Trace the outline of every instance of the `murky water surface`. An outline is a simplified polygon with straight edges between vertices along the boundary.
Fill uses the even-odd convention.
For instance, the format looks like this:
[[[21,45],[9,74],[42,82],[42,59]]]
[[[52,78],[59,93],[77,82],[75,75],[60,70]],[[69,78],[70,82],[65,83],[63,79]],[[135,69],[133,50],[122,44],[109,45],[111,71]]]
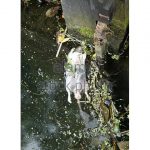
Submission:
[[[94,128],[97,123],[97,119],[92,117],[92,120],[88,111],[88,105],[82,104],[83,111],[82,115],[75,100],[72,105],[67,102],[67,94],[64,87],[64,70],[63,66],[65,61],[65,55],[61,55],[56,59],[55,55],[58,48],[56,42],[55,38],[55,34],[58,29],[58,23],[56,18],[45,18],[45,12],[51,6],[45,5],[40,7],[36,5],[32,5],[28,8],[23,8],[22,11],[21,46],[21,71],[22,69],[21,78],[21,116],[22,124],[21,128],[22,132],[22,150],[32,150],[30,149],[39,150],[59,150],[80,149],[85,143],[85,147],[89,147],[90,139],[85,139],[81,138],[81,133],[89,128]]]

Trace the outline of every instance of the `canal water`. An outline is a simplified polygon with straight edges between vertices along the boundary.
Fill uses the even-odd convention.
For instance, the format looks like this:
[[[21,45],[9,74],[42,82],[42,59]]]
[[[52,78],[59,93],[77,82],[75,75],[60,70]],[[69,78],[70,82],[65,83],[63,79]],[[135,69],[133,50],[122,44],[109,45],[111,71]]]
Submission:
[[[30,4],[29,7],[22,7],[21,14],[21,144],[22,150],[66,150],[93,149],[90,138],[86,138],[81,135],[90,128],[96,127],[97,123],[97,119],[92,116],[89,111],[90,105],[81,104],[83,110],[82,117],[78,105],[74,99],[72,104],[67,103],[67,95],[64,84],[65,83],[64,72],[65,53],[68,54],[70,47],[62,47],[60,54],[58,58],[55,57],[58,47],[56,40],[56,33],[60,27],[61,23],[63,28],[64,20],[60,20],[59,15],[51,18],[46,18],[45,13],[52,6],[47,4],[40,5],[36,3],[34,4]],[[125,73],[121,71],[117,77],[111,78],[114,80],[116,85],[115,90],[115,96],[118,101],[127,101],[126,106],[128,102],[128,97],[125,95],[128,95],[128,85],[124,85],[127,87],[121,89],[118,85],[120,85],[128,80],[127,75],[126,76],[127,71],[125,69]],[[128,123],[126,123],[126,128],[128,128]],[[110,71],[111,73],[114,71]],[[125,93],[121,92],[125,91]]]

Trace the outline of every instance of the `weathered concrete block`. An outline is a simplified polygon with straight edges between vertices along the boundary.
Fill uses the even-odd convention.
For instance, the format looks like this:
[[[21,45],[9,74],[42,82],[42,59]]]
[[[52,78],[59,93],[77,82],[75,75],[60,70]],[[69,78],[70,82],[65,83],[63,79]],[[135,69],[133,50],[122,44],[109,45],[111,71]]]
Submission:
[[[83,37],[87,37],[93,39],[94,31],[95,33],[96,24],[98,21],[106,24],[111,30],[114,34],[113,35],[109,40],[109,44],[116,53],[118,52],[119,46],[122,41],[129,21],[128,16],[129,6],[128,1],[130,0],[61,0],[62,7],[64,16],[68,29],[74,29],[80,33],[82,35],[86,35]],[[77,34],[76,35],[79,37]]]
[[[90,28],[94,30],[96,26],[96,22],[99,21],[107,23],[109,23],[112,17],[113,12],[115,4],[114,5],[114,0],[62,0],[62,4],[63,12],[66,22],[67,27],[70,28],[76,28],[85,27]]]

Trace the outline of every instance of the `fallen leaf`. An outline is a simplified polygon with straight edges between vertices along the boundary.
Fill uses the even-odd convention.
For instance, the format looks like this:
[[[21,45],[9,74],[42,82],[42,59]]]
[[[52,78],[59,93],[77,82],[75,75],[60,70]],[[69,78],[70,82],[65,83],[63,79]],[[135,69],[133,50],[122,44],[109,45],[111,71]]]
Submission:
[[[64,38],[64,41],[63,39],[62,43],[66,42],[70,40],[70,38]]]
[[[127,141],[122,141],[118,143],[118,145],[120,149],[121,150],[129,150],[129,142]]]
[[[57,41],[58,43],[62,43],[65,38],[65,35],[62,33],[61,32],[58,36]]]
[[[96,60],[96,53],[92,55],[92,59],[95,60]]]
[[[47,10],[45,15],[47,16],[45,17],[53,17],[57,14],[60,7],[61,6],[57,6],[53,7]]]

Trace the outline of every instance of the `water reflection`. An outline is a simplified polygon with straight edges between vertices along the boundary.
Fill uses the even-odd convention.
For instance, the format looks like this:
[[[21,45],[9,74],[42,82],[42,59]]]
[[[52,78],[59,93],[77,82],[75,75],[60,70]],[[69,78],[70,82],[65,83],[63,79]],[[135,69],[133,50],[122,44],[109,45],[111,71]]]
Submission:
[[[29,138],[28,140],[29,142],[21,149],[26,150],[40,150],[41,148],[40,147],[40,143],[33,138]]]

